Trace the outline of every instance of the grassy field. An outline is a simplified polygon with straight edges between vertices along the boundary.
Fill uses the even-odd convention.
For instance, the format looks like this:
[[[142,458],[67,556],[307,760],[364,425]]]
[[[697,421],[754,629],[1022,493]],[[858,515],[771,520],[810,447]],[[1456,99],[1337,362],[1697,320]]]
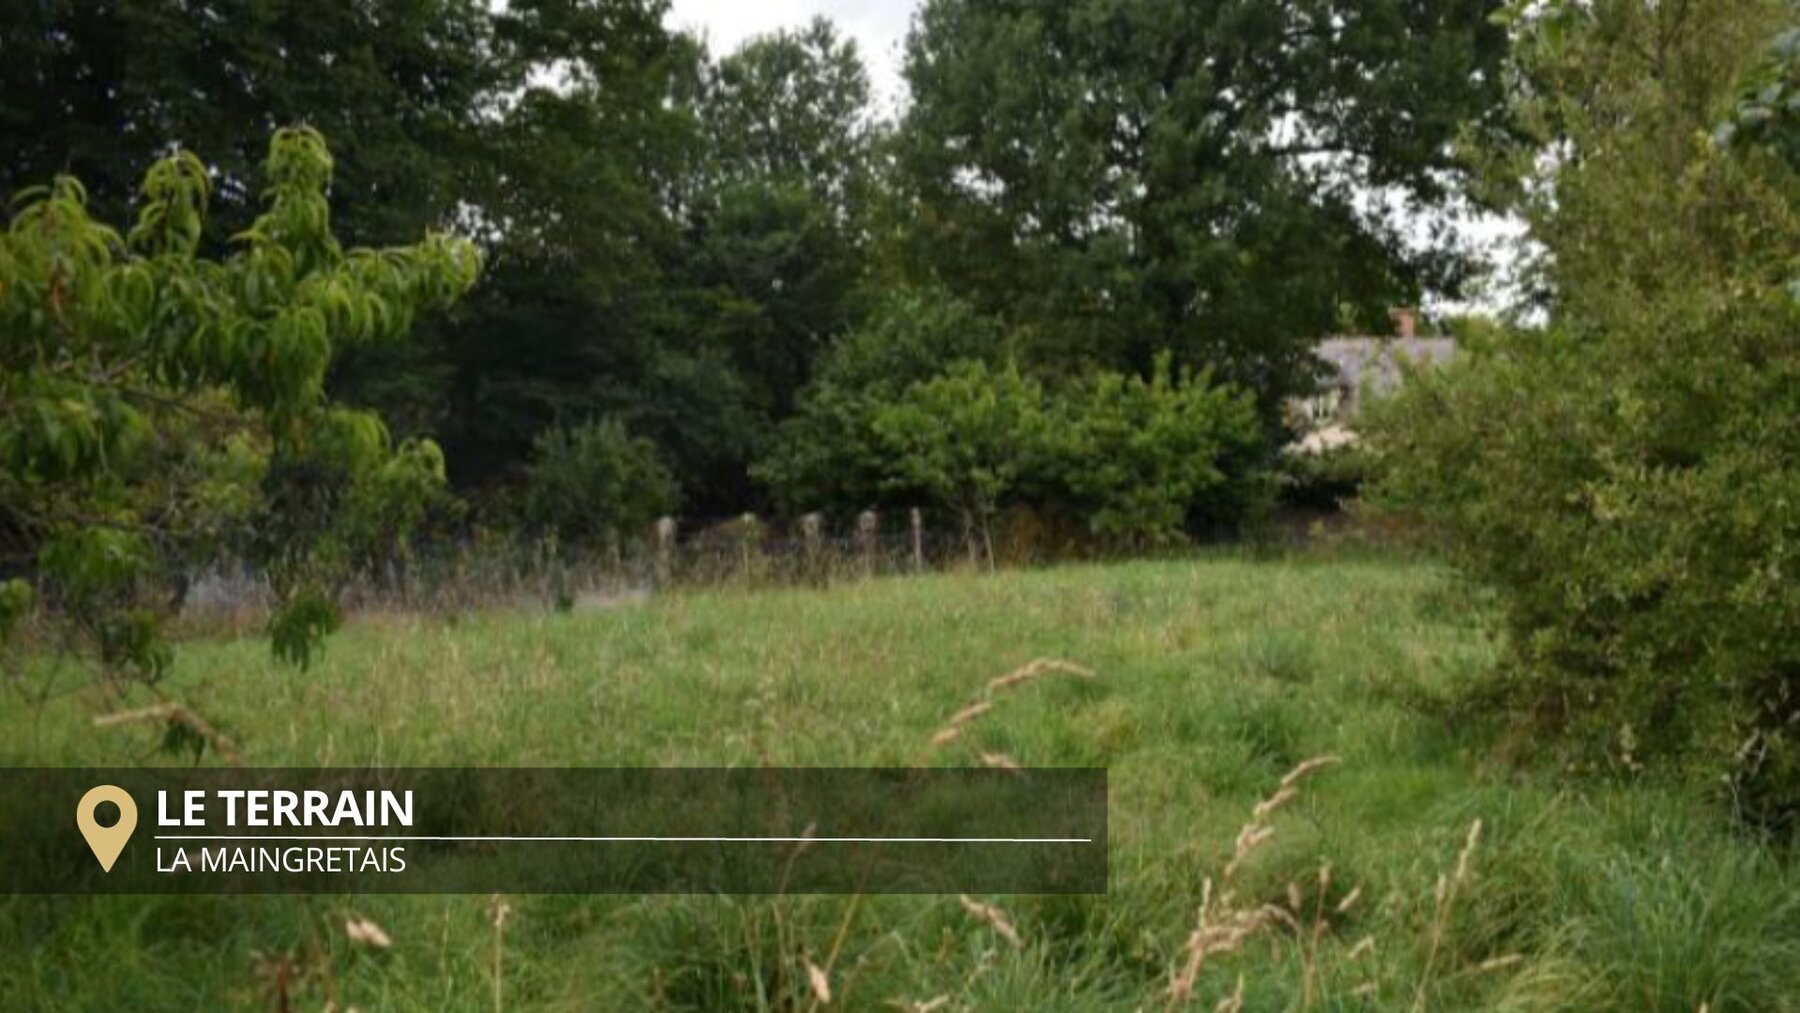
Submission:
[[[273,1009],[284,992],[295,1010],[1135,1010],[1167,1007],[1173,982],[1193,981],[1191,1008],[1211,1010],[1242,986],[1241,1009],[1800,1010],[1800,864],[1732,833],[1698,793],[1665,786],[1580,784],[1558,776],[1525,744],[1443,716],[1433,704],[1492,669],[1497,653],[1474,606],[1431,568],[1406,562],[1223,559],[888,580],[811,590],[679,594],[596,612],[362,619],[333,640],[322,665],[304,674],[275,667],[261,639],[197,642],[182,649],[169,689],[235,736],[252,765],[968,765],[993,752],[1027,765],[1106,765],[1111,778],[1111,891],[1106,898],[985,897],[973,912],[957,898],[13,898],[0,903],[0,1009],[166,1010]],[[100,700],[75,693],[38,710],[12,701],[0,716],[0,757],[9,765],[154,762],[148,729],[91,730]],[[953,743],[933,749],[933,732],[995,678],[1037,658],[1067,659],[1095,675],[1050,674],[1007,691]],[[1252,811],[1297,764],[1322,755],[1339,759],[1301,779],[1224,879]],[[370,919],[393,940],[387,949],[354,943],[343,930],[349,918]]]

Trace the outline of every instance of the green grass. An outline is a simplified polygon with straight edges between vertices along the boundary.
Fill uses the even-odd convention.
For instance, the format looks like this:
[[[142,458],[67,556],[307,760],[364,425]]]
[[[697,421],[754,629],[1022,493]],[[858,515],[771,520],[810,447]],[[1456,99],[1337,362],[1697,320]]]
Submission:
[[[1209,1010],[1244,977],[1245,1010],[1356,1009],[1800,1010],[1800,867],[1731,832],[1695,791],[1571,782],[1553,770],[1502,764],[1482,729],[1452,726],[1419,705],[1483,676],[1497,659],[1477,613],[1428,566],[1375,560],[1259,562],[1225,559],[869,582],[822,589],[682,594],[596,613],[365,619],[332,640],[323,664],[304,674],[274,666],[259,638],[186,644],[168,690],[234,735],[254,765],[857,765],[973,763],[983,749],[1040,765],[1105,765],[1110,771],[1111,892],[1104,898],[994,897],[1026,941],[1016,950],[950,898],[803,899],[515,897],[500,939],[488,897],[14,898],[0,904],[0,1009],[275,1009],[274,963],[295,968],[294,1010],[488,1010],[504,1010],[809,1009],[804,960],[829,966],[835,1009],[887,1009],[949,997],[942,1010],[1159,1010],[1210,876],[1217,878],[1251,809],[1297,761],[1332,753],[1343,762],[1312,777],[1236,880],[1242,900],[1282,902],[1292,881],[1310,911],[1322,862],[1332,863],[1327,909],[1360,883],[1362,896],[1310,949],[1275,930],[1204,966],[1192,1008]],[[152,753],[151,731],[89,728],[101,699],[76,693],[37,711],[14,701],[0,717],[0,759],[11,765],[112,765]],[[1040,656],[1080,662],[1099,678],[1048,677],[1007,695],[957,745],[930,751],[931,732],[993,677]],[[1478,817],[1485,831],[1449,916],[1440,918],[1432,893]],[[395,941],[384,953],[353,947],[342,928],[351,913],[375,920]]]

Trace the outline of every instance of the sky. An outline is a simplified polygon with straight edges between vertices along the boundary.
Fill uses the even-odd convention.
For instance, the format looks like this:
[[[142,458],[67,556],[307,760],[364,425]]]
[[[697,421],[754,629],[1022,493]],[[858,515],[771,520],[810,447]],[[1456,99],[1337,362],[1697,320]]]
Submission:
[[[674,0],[667,22],[673,27],[691,30],[705,38],[715,55],[727,54],[748,38],[782,28],[802,26],[819,14],[831,19],[841,31],[855,39],[868,68],[875,94],[885,111],[893,110],[906,91],[900,75],[903,43],[917,0]]]

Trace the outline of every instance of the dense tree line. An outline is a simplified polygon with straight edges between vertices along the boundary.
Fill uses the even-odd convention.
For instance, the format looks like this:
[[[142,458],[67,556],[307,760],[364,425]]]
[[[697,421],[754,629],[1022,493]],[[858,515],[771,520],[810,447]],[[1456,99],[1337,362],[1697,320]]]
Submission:
[[[921,494],[916,462],[883,462],[894,446],[870,444],[878,401],[905,401],[972,363],[1046,387],[1071,404],[1095,384],[1149,382],[1159,360],[1247,395],[1257,408],[1266,458],[1281,399],[1313,382],[1308,342],[1337,326],[1380,326],[1386,305],[1457,285],[1462,264],[1412,249],[1391,226],[1357,210],[1358,194],[1382,188],[1424,205],[1444,198],[1458,174],[1451,140],[1496,109],[1505,36],[1490,0],[1250,3],[1239,0],[1089,0],[1060,4],[929,0],[908,41],[909,106],[894,122],[878,118],[857,50],[824,21],[756,39],[724,55],[669,29],[658,0],[399,0],[323,4],[293,0],[49,0],[9,5],[0,17],[0,193],[70,175],[84,181],[96,217],[118,219],[139,206],[142,171],[176,147],[204,154],[214,175],[203,246],[219,251],[259,213],[254,171],[272,129],[305,122],[328,137],[337,160],[329,204],[346,243],[398,244],[434,228],[471,237],[486,256],[482,283],[451,313],[420,318],[409,342],[345,349],[328,377],[336,399],[376,410],[399,438],[430,437],[444,448],[450,482],[492,519],[542,518],[559,496],[523,488],[555,449],[615,447],[632,459],[596,473],[666,474],[685,512],[706,517],[766,506],[848,508]],[[1259,455],[1246,449],[1223,463],[1242,480]],[[1195,497],[1186,513],[1236,511]],[[837,417],[851,401],[867,402],[858,422]]]

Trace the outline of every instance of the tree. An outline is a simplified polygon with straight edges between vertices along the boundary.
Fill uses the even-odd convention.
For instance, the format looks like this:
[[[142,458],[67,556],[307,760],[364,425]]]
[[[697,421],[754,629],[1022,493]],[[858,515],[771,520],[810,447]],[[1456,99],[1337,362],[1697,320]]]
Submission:
[[[444,372],[439,430],[460,486],[473,487],[521,479],[536,436],[564,419],[613,415],[656,442],[683,475],[703,477],[738,455],[741,395],[726,358],[687,314],[689,248],[675,214],[697,155],[697,125],[684,90],[691,90],[700,53],[692,41],[670,34],[662,24],[666,4],[652,0],[520,0],[493,14],[493,36],[512,69],[504,103],[481,129],[475,181],[465,198],[491,265],[487,281],[457,318],[431,337]]]
[[[90,217],[84,187],[70,176],[21,195],[23,206],[0,241],[0,501],[6,512],[0,537],[30,575],[10,581],[3,597],[11,616],[33,595],[51,599],[78,642],[112,675],[154,680],[169,662],[157,620],[185,566],[227,552],[243,552],[265,567],[279,604],[271,626],[277,654],[304,663],[336,620],[335,593],[355,566],[394,544],[443,480],[443,457],[429,440],[394,444],[375,415],[332,406],[323,393],[328,365],[346,348],[402,337],[422,312],[450,304],[474,283],[480,259],[471,244],[436,234],[408,247],[344,249],[332,233],[327,197],[334,163],[319,133],[302,128],[278,130],[269,146],[263,211],[219,261],[200,254],[212,177],[196,156],[183,152],[155,164],[145,178],[138,222],[125,237]]]
[[[84,180],[93,212],[104,221],[127,217],[144,171],[173,144],[206,153],[217,177],[209,203],[205,249],[219,250],[258,215],[256,179],[269,134],[280,125],[305,122],[333,139],[336,171],[329,198],[338,234],[349,244],[402,243],[428,230],[460,229],[499,218],[488,206],[506,190],[494,167],[502,163],[496,140],[506,102],[530,74],[530,54],[517,34],[499,30],[528,14],[493,14],[481,0],[374,0],[356,3],[283,0],[98,0],[80,3],[18,3],[0,7],[0,35],[8,47],[0,81],[0,194],[63,173]],[[420,326],[413,341],[352,349],[335,358],[328,383],[338,401],[378,409],[393,429],[406,436],[454,434],[451,394],[458,370],[438,320]]]
[[[694,329],[724,353],[739,380],[751,420],[733,481],[738,502],[751,493],[741,485],[750,454],[764,450],[776,424],[794,413],[798,396],[826,349],[860,318],[866,257],[865,220],[873,182],[871,172],[874,127],[870,118],[868,77],[853,42],[841,38],[828,20],[816,19],[804,29],[759,36],[705,69],[695,106],[705,151],[694,167],[693,196],[679,212],[692,235],[691,280],[696,289]]]
[[[1570,764],[1621,771],[1674,767],[1728,782],[1743,812],[1778,823],[1800,812],[1800,586],[1791,579],[1800,561],[1800,444],[1792,429],[1800,411],[1800,308],[1791,289],[1800,234],[1800,172],[1762,140],[1781,127],[1774,112],[1749,117],[1744,146],[1722,147],[1711,140],[1746,76],[1760,97],[1769,79],[1793,73],[1792,46],[1764,64],[1765,41],[1793,21],[1787,4],[1710,0],[1679,4],[1606,1],[1514,5],[1518,52],[1515,143],[1492,152],[1493,192],[1510,195],[1546,252],[1536,269],[1551,326],[1470,342],[1454,365],[1414,379],[1370,420],[1385,495],[1428,519],[1464,573],[1498,593],[1511,659],[1501,698],[1536,726],[1565,733],[1555,741]]]
[[[812,377],[816,362],[857,317],[855,289],[861,275],[861,252],[834,213],[800,182],[767,180],[731,184],[718,192],[693,261],[705,316],[696,322],[728,355],[765,428],[794,412],[797,394]]]
[[[1345,304],[1367,321],[1385,321],[1385,306],[1414,298],[1423,286],[1454,288],[1457,265],[1408,252],[1398,233],[1357,210],[1361,194],[1388,192],[1427,207],[1444,196],[1459,173],[1450,145],[1465,121],[1497,108],[1505,32],[1490,22],[1498,0],[1245,2],[1237,0],[1085,0],[1050,5],[1016,0],[932,0],[923,6],[908,45],[906,72],[913,96],[896,141],[903,261],[911,278],[939,282],[1028,335],[1026,365],[1071,375],[1093,365],[1146,375],[1158,350],[1169,349],[1183,366],[1213,366],[1221,379],[1252,389],[1271,422],[1284,396],[1312,387],[1311,340],[1336,325]]]
[[[256,216],[255,169],[270,130],[280,123],[308,122],[333,138],[338,169],[328,198],[341,235],[350,243],[393,243],[431,229],[454,229],[482,245],[489,267],[484,284],[455,314],[423,322],[410,342],[362,346],[335,357],[327,385],[339,402],[377,409],[395,432],[441,441],[456,485],[474,487],[521,479],[535,436],[561,419],[615,414],[658,443],[701,495],[741,493],[743,462],[762,420],[734,349],[711,327],[703,254],[682,215],[709,171],[695,108],[703,82],[701,48],[665,28],[663,0],[378,0],[319,4],[284,0],[108,0],[7,5],[0,14],[8,58],[0,69],[0,191],[59,172],[78,172],[101,219],[125,215],[141,174],[171,140],[216,157],[205,249],[218,250]]]
[[[537,438],[525,488],[525,514],[527,521],[572,544],[614,544],[627,533],[646,531],[654,519],[674,509],[679,495],[674,481],[651,442],[631,436],[617,420],[608,419],[571,429],[553,428]]]
[[[1046,424],[1043,389],[1011,365],[995,370],[976,360],[956,364],[939,377],[909,386],[898,399],[877,409],[872,427],[890,459],[895,483],[922,490],[961,518],[972,559],[980,552],[991,569],[995,561],[991,531],[993,517],[1021,477],[1032,473],[1041,456]]]
[[[1259,424],[1247,393],[1188,370],[1176,372],[1168,355],[1159,356],[1149,378],[1105,370],[1048,382],[1023,373],[1011,354],[1021,342],[998,322],[940,289],[891,293],[826,355],[795,416],[783,424],[774,449],[757,464],[756,475],[791,512],[824,509],[847,512],[878,504],[911,505],[926,497],[963,516],[978,543],[984,541],[986,518],[1001,505],[1024,504],[1085,525],[1099,540],[1128,545],[1160,544],[1184,538],[1197,522],[1227,527],[1243,520],[1261,499]],[[960,406],[941,403],[964,395],[1022,412],[1014,460],[988,466],[975,463],[983,454],[999,454],[1007,443],[987,439],[990,416],[964,417]],[[976,440],[963,450],[976,457],[953,462],[946,441]],[[965,477],[963,486],[945,482],[952,475]],[[969,477],[979,466],[987,477]]]
[[[1007,361],[1009,340],[997,322],[979,315],[966,303],[938,290],[899,290],[883,296],[862,324],[838,340],[824,355],[794,415],[781,423],[775,438],[753,468],[756,478],[768,487],[780,506],[792,512],[827,510],[850,512],[897,500],[919,491],[896,482],[874,421],[882,407],[898,399],[910,386],[937,378],[950,363],[979,360],[996,367]]]
[[[93,210],[104,220],[123,218],[144,171],[174,143],[208,155],[215,179],[206,229],[215,243],[238,232],[258,215],[256,180],[270,132],[287,123],[308,123],[333,139],[337,161],[330,200],[340,233],[351,244],[390,244],[445,226],[468,191],[464,170],[492,99],[517,69],[496,48],[487,7],[478,0],[377,0],[367,3],[322,3],[288,0],[102,0],[90,3],[8,3],[0,13],[0,38],[6,39],[7,57],[0,69],[0,194],[66,173],[84,181]]]
[[[876,128],[871,113],[868,74],[854,41],[841,37],[829,19],[816,18],[803,29],[779,31],[752,39],[710,69],[698,105],[707,136],[711,171],[720,183],[777,180],[800,183],[846,225],[853,223],[869,193]]]

